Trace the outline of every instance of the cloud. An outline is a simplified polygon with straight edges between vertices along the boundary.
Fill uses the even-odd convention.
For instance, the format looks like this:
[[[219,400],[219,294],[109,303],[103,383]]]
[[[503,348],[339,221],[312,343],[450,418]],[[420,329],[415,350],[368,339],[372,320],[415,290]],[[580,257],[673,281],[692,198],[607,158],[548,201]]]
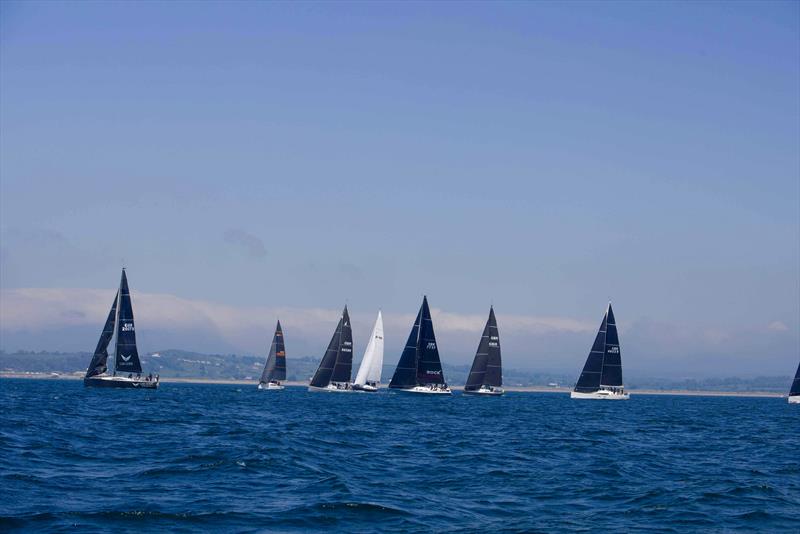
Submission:
[[[767,327],[768,330],[778,332],[784,332],[789,330],[787,325],[781,321],[772,321]]]
[[[268,253],[263,241],[259,238],[243,230],[234,228],[224,231],[224,238],[225,242],[238,246],[248,257],[255,259],[264,258]]]
[[[280,319],[287,337],[287,348],[292,357],[321,355],[333,331],[342,309],[253,306],[235,306],[169,294],[140,292],[134,289],[132,293],[137,323],[137,339],[143,351],[178,348],[203,352],[263,354],[267,350],[276,319]],[[656,373],[663,376],[725,373],[778,373],[796,364],[797,330],[787,327],[789,335],[771,336],[771,331],[784,332],[785,324],[760,325],[750,329],[694,324],[684,325],[632,318],[620,326],[626,371]],[[114,297],[114,291],[106,289],[17,288],[0,290],[0,339],[4,349],[92,350]],[[508,366],[543,370],[576,371],[581,367],[597,330],[596,321],[562,317],[503,314],[498,314],[504,361]],[[467,364],[472,360],[487,314],[465,314],[433,307],[432,314],[443,361],[455,364]],[[415,309],[405,313],[383,312],[386,335],[386,364],[391,365],[399,356],[416,315]],[[351,310],[356,353],[362,350],[375,318],[376,310]]]

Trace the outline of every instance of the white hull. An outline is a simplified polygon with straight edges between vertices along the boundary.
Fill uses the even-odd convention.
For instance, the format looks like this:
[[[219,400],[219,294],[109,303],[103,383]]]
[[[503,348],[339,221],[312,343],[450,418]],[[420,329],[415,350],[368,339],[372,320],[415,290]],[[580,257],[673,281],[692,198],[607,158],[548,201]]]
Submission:
[[[572,391],[570,395],[572,399],[586,399],[609,400],[628,400],[630,396],[628,393],[618,392],[614,392],[607,390],[598,390],[598,391],[587,393]]]
[[[375,392],[379,391],[377,387],[369,384],[354,384],[353,386],[353,390],[357,391],[370,392]]]
[[[423,394],[440,395],[451,395],[452,393],[448,386],[442,389],[434,389],[430,386],[416,386],[412,388],[396,389],[397,391],[407,393]]]
[[[477,390],[464,390],[463,393],[467,395],[495,396],[499,396],[505,393],[504,389],[497,387],[491,387],[483,386]]]
[[[794,395],[788,397],[788,403],[793,404],[800,404],[800,395]]]
[[[343,387],[338,387],[333,383],[326,386],[327,387],[322,387],[308,386],[308,391],[321,392],[349,392],[353,391],[351,383],[343,384]]]
[[[259,383],[258,388],[260,390],[283,390],[284,386],[277,383],[276,383],[271,382],[266,384],[262,383]]]

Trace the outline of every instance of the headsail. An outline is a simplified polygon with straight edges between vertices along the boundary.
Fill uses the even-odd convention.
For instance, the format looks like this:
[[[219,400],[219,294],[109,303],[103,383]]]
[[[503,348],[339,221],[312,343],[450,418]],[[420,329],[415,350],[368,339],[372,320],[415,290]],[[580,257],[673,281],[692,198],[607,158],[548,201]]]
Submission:
[[[379,383],[381,379],[381,375],[383,362],[384,342],[383,337],[383,325],[381,312],[379,311],[376,321],[356,377],[354,383],[358,385],[364,385],[368,382],[373,383]]]
[[[260,379],[260,383],[265,384],[272,380],[282,381],[286,379],[286,364],[284,340],[280,322],[278,321],[268,356],[266,364]]]
[[[352,333],[349,316],[346,305],[323,358],[317,370],[310,383],[312,387],[324,388],[334,381],[349,382],[352,363]],[[340,365],[339,358],[343,358]]]
[[[575,392],[593,392],[599,390],[601,385],[618,387],[622,386],[621,354],[616,325],[610,302],[582,372],[575,387]]]
[[[790,396],[800,395],[800,365],[798,365],[798,369],[794,378],[792,386],[790,390]]]
[[[115,323],[116,321],[117,305],[119,294],[119,290],[115,297],[93,356],[86,373],[87,378],[101,374],[107,371],[107,362],[108,356],[107,348],[114,334]]]
[[[498,330],[493,308],[490,308],[490,312],[465,386],[465,390],[478,390],[482,385],[498,387],[502,385],[501,355]]]
[[[120,373],[141,373],[142,369],[137,349],[136,343],[133,310],[125,269],[123,268],[121,280],[117,327],[117,334],[115,356],[115,372]]]
[[[389,385],[389,388],[409,388],[416,386],[417,359],[420,325],[422,313],[422,308],[421,306],[410,333],[406,344]]]

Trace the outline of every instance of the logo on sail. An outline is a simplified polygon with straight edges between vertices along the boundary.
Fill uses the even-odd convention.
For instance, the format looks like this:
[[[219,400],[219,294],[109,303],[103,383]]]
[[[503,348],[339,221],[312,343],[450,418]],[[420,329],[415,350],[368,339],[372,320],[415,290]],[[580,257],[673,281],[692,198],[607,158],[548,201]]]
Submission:
[[[132,355],[126,356],[121,354],[120,356],[123,361],[126,362],[130,361]]]

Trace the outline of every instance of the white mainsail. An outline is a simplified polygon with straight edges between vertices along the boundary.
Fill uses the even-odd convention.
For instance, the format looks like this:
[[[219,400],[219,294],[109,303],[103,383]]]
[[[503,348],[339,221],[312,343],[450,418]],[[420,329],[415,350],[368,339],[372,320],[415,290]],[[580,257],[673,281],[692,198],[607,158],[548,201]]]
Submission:
[[[381,312],[379,311],[372,333],[364,354],[359,370],[355,379],[354,384],[359,385],[363,385],[367,383],[380,383],[383,361],[384,346],[383,333],[383,325]]]

